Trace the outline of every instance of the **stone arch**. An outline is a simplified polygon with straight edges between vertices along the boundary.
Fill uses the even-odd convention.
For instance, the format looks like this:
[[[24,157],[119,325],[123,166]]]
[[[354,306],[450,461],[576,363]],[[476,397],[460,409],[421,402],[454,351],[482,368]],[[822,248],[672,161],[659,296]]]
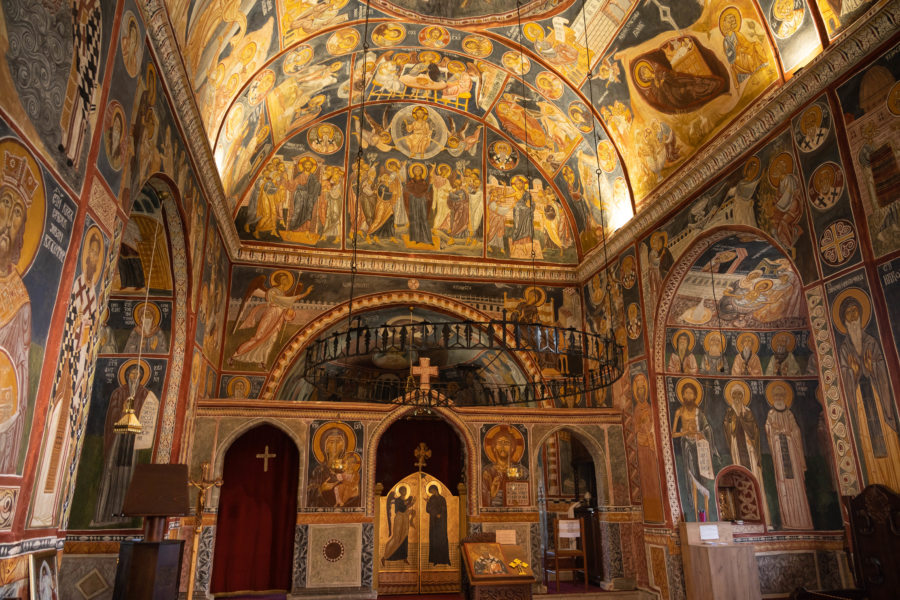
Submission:
[[[186,234],[180,208],[180,194],[175,183],[164,173],[157,173],[150,176],[140,189],[149,186],[158,194],[164,211],[170,248],[169,252],[173,277],[173,303],[172,334],[170,344],[170,361],[167,367],[167,383],[161,408],[160,430],[153,461],[159,463],[169,463],[174,440],[179,393],[181,387],[187,341],[187,305],[189,281],[186,248]]]
[[[288,370],[302,357],[302,353],[306,346],[330,327],[348,318],[351,303],[345,302],[334,307],[300,329],[283,348],[276,359],[260,394],[260,400],[272,400],[276,398]],[[366,312],[392,306],[414,306],[432,309],[452,315],[475,321],[491,321],[490,316],[463,303],[448,297],[432,293],[408,290],[377,293],[354,298],[352,306],[354,312]],[[541,370],[529,353],[512,356],[522,368],[525,375],[533,380],[542,380]]]
[[[539,452],[545,443],[549,440],[551,436],[561,431],[567,431],[574,434],[589,452],[594,462],[594,472],[598,490],[598,502],[602,497],[607,497],[611,490],[606,489],[607,478],[601,476],[601,464],[605,464],[604,455],[606,451],[599,443],[594,435],[585,430],[583,426],[571,424],[561,424],[553,427],[545,432],[538,438],[533,438],[529,457],[532,470],[537,468]],[[538,499],[538,477],[533,475],[531,483],[533,498]],[[604,493],[600,492],[600,486],[604,486]],[[626,480],[623,484],[626,488],[629,484]],[[608,476],[612,477],[613,473],[609,471]]]
[[[787,252],[769,235],[758,229],[741,226],[725,226],[712,229],[695,239],[677,259],[662,285],[656,309],[659,324],[653,332],[651,366],[655,383],[655,399],[662,442],[662,451],[665,470],[669,513],[674,524],[684,518],[683,509],[684,501],[681,497],[676,470],[676,457],[669,424],[671,419],[669,412],[666,373],[667,326],[675,306],[676,298],[689,273],[703,254],[719,242],[735,235],[750,235],[767,244],[786,261],[801,288],[798,294],[798,315],[802,315],[805,321],[802,328],[811,335],[819,336],[812,325],[810,312],[802,293],[802,281],[796,265]],[[820,376],[815,382],[819,389],[828,388]],[[720,279],[716,284],[717,291],[723,289],[724,285]],[[709,504],[715,506],[715,497]],[[757,423],[761,430],[765,425]],[[783,378],[792,381],[792,376]],[[689,376],[685,373],[679,376]]]
[[[460,438],[465,449],[466,461],[467,501],[468,506],[467,513],[471,516],[476,515],[477,499],[477,469],[479,445],[471,431],[452,409],[441,407],[435,407],[430,409],[450,425]],[[378,447],[385,432],[389,427],[401,419],[415,413],[420,407],[408,405],[400,405],[388,414],[374,427],[368,436],[366,447],[366,513],[369,517],[375,514],[375,463]]]
[[[239,426],[228,432],[216,446],[214,459],[211,465],[209,477],[213,479],[221,478],[223,474],[225,456],[233,443],[247,432],[261,425],[270,425],[282,431],[294,442],[301,458],[300,465],[301,470],[298,481],[303,482],[304,458],[304,445],[298,434],[286,423],[280,419],[272,417],[257,417],[241,422]],[[208,510],[217,509],[219,501],[220,488],[214,487],[209,490]],[[298,504],[301,500],[301,485],[297,486]]]

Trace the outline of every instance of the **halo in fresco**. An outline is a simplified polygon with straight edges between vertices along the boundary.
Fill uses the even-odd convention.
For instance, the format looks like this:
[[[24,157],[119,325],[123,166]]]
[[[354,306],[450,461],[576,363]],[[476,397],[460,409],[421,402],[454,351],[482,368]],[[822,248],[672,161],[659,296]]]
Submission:
[[[600,166],[605,172],[610,173],[615,170],[616,162],[616,154],[611,142],[607,140],[603,140],[598,145],[598,159]]]
[[[488,152],[488,160],[491,165],[499,170],[506,171],[513,169],[518,163],[518,153],[515,149],[512,144],[504,140],[498,140],[489,145]]]
[[[538,73],[535,79],[535,83],[539,90],[547,97],[554,100],[558,99],[563,95],[564,89],[562,81],[555,75],[546,70]]]
[[[801,151],[807,153],[814,151],[822,145],[830,133],[831,121],[830,112],[817,102],[808,107],[801,115],[794,128],[794,138]]]
[[[582,101],[574,101],[569,104],[568,111],[568,115],[577,128],[583,132],[588,133],[593,131],[594,123],[592,113]]]
[[[104,131],[103,136],[105,153],[110,165],[116,172],[122,168],[126,151],[126,135],[127,123],[122,105],[117,100],[113,100],[108,104],[104,119]],[[114,124],[118,124],[118,133],[114,128]]]
[[[889,93],[886,101],[888,110],[893,114],[900,117],[900,82],[896,82],[892,87]]]
[[[19,142],[11,138],[0,141],[0,154],[3,158],[5,169],[8,171],[4,177],[4,187],[13,186],[20,195],[24,193],[29,196],[30,203],[27,207],[27,215],[24,222],[25,231],[16,270],[22,277],[28,271],[37,252],[42,238],[45,217],[46,203],[42,173],[31,153]]]
[[[429,107],[418,105],[411,105],[405,107],[396,113],[390,123],[390,130],[397,149],[409,158],[425,160],[431,158],[443,150],[447,141],[448,133],[447,127],[441,115]]]
[[[311,148],[316,152],[323,155],[330,155],[340,150],[343,145],[344,139],[342,131],[337,127],[330,123],[321,123],[310,128],[307,133],[307,140]]]
[[[510,51],[503,54],[501,61],[504,66],[512,72],[520,76],[529,73],[531,69],[531,62],[523,53]]]
[[[304,45],[296,48],[288,52],[285,57],[282,68],[285,74],[290,75],[296,74],[301,71],[303,67],[311,61],[314,55],[313,49],[309,46]]]
[[[406,29],[401,23],[381,23],[372,31],[372,40],[378,47],[393,47],[403,42],[406,36]]]
[[[326,49],[331,55],[336,56],[342,55],[352,51],[356,47],[359,42],[360,37],[358,32],[352,28],[346,28],[337,31],[330,36],[326,44]]]
[[[841,197],[844,187],[844,174],[840,165],[829,161],[818,166],[808,180],[809,200],[813,207],[822,212],[826,211],[833,207]]]
[[[573,4],[574,0],[522,0],[521,5],[511,0],[371,0],[371,5],[392,14],[428,22],[438,22],[450,25],[499,25],[503,24],[514,25],[518,19],[531,20],[549,16]]]
[[[489,56],[493,50],[493,45],[489,39],[479,35],[468,35],[462,41],[462,47],[463,51],[473,57],[482,58]]]
[[[418,42],[424,46],[434,48],[443,48],[450,42],[450,34],[445,28],[438,26],[430,26],[422,28],[418,36]]]
[[[275,72],[270,69],[266,69],[257,76],[250,85],[247,95],[247,100],[251,106],[255,106],[264,100],[273,87],[276,79]]]
[[[780,39],[786,39],[790,37],[799,29],[803,22],[805,13],[805,3],[801,0],[775,0],[772,5],[770,12],[770,21],[772,25],[773,34]]]

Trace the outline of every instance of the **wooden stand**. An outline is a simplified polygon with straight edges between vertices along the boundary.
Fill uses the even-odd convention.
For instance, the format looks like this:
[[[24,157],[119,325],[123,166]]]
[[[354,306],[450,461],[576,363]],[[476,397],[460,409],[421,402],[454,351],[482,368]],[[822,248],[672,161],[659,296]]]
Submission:
[[[125,541],[121,543],[113,599],[118,600],[173,600],[177,599],[181,568],[181,554],[184,541],[165,540],[157,542],[147,542]]]
[[[535,582],[534,574],[530,566],[519,568],[510,568],[508,573],[504,575],[478,575],[473,572],[471,561],[467,560],[464,554],[463,561],[466,565],[465,572],[468,583],[466,587],[468,600],[532,600],[532,586]],[[507,563],[516,559],[522,560],[515,546],[502,546],[501,556],[504,562]]]
[[[712,600],[761,600],[761,592],[758,569],[752,544],[736,544],[733,540],[731,522],[696,523],[682,522],[680,530],[687,598],[702,598]],[[716,539],[704,539],[707,532],[716,534]]]

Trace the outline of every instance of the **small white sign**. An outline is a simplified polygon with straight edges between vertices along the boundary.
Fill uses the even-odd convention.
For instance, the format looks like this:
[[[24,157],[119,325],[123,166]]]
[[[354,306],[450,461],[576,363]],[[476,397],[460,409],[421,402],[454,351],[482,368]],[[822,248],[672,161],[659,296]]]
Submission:
[[[564,538],[576,538],[580,537],[580,520],[571,520],[559,519],[559,537]]]
[[[700,541],[711,540],[719,540],[719,534],[717,525],[713,524],[708,525],[700,525],[699,527]]]
[[[495,530],[496,539],[496,543],[503,545],[517,545],[516,536],[516,530]]]

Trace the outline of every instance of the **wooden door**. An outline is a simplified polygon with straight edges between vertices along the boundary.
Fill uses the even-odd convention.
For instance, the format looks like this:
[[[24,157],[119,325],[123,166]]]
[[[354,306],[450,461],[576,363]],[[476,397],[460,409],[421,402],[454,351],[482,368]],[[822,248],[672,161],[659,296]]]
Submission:
[[[378,590],[380,594],[418,594],[455,592],[460,590],[459,527],[459,499],[439,480],[424,472],[415,472],[402,479],[383,496],[378,498],[379,517],[378,546]]]

